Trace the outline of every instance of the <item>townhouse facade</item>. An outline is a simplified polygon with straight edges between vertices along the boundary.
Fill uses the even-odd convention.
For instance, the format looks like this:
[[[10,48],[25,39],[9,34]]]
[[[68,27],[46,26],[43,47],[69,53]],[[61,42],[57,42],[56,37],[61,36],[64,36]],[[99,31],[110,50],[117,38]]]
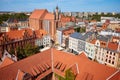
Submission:
[[[70,35],[69,40],[69,49],[73,51],[71,52],[75,52],[79,53],[79,47],[80,43],[79,45],[79,40],[82,36],[82,34],[75,32],[74,33]]]
[[[86,40],[85,47],[85,51],[89,59],[90,58],[92,60],[96,59],[95,58],[96,52],[96,46],[94,44],[95,40],[88,42]]]
[[[35,31],[36,35],[35,45],[40,46],[38,47],[44,46],[42,47],[50,46],[50,41],[51,39],[49,34],[44,30],[37,30]]]
[[[78,52],[76,53],[81,53],[79,52],[84,51],[86,54],[89,59],[90,57],[90,59],[102,64],[113,67],[118,68],[120,67],[120,43],[118,39],[119,38],[113,40],[113,37],[109,36],[105,36],[97,34],[93,32],[89,32],[85,34],[79,38],[78,37],[76,38],[72,36],[69,37],[69,49]],[[80,36],[80,34],[77,35]]]
[[[58,40],[56,40],[59,45],[62,46],[68,47],[69,43],[68,44],[69,40],[68,42],[70,34],[74,33],[74,28],[72,27],[61,27],[57,29],[56,38]]]
[[[109,66],[117,68],[120,68],[120,63],[119,59],[120,57],[119,58],[120,54],[119,47],[119,43],[113,42],[108,42],[110,41],[106,42],[106,45],[105,42],[99,41],[101,40],[97,40],[93,42],[95,43],[93,44],[95,47],[94,51],[95,49],[95,56],[90,58],[93,58],[91,59],[98,62],[99,63]]]
[[[104,50],[106,50],[105,59],[105,65],[112,66],[118,68],[120,68],[120,63],[119,59],[120,57],[119,58],[120,54],[119,45],[120,47],[119,43],[109,42],[107,47],[108,48]]]

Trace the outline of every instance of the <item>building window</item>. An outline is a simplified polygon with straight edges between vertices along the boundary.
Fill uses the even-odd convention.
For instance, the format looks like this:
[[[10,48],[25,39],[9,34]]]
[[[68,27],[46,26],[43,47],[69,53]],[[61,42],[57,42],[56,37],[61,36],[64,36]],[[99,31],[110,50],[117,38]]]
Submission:
[[[108,54],[108,51],[107,52]]]
[[[103,62],[103,57],[102,60]]]
[[[109,63],[111,63],[111,60],[109,60]]]
[[[110,55],[112,55],[112,52],[110,52]]]
[[[112,61],[113,66],[114,65],[114,61]]]
[[[115,52],[113,55],[115,56]]]
[[[100,60],[100,56],[98,59]]]
[[[106,61],[107,63],[107,58]]]
[[[108,57],[108,55],[105,56]]]
[[[116,57],[113,57],[113,61],[115,58]]]
[[[109,58],[111,59],[111,55]]]
[[[90,51],[93,52],[93,50]]]

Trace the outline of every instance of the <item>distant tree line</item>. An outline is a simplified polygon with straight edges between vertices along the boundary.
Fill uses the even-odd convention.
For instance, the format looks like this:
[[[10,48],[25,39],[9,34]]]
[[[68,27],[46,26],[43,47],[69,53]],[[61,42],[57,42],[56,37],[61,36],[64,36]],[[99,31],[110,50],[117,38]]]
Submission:
[[[104,13],[99,14],[97,13],[92,16],[87,16],[90,18],[88,19],[100,21],[101,19],[101,17],[111,17],[120,18],[120,13],[119,15],[118,13],[114,15],[111,13],[104,14]]]
[[[4,20],[5,21],[6,21],[10,18],[14,18],[19,20],[20,19],[25,19],[29,17],[29,16],[23,13],[17,13],[13,14],[1,14],[0,17],[0,24],[2,24]]]

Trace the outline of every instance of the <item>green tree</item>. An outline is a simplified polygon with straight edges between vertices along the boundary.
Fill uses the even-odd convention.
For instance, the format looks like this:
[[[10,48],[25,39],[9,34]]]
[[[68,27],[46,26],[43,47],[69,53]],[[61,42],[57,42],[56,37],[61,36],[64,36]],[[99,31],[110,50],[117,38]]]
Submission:
[[[71,69],[69,69],[65,71],[65,78],[61,76],[60,76],[57,74],[55,74],[55,77],[59,79],[57,80],[75,80],[75,76],[73,72],[72,73]]]
[[[33,46],[30,44],[26,44],[24,48],[22,47],[17,47],[17,56],[19,60],[27,57],[37,53],[39,52],[39,47],[37,46]]]
[[[85,27],[81,27],[80,29],[80,33],[84,33],[86,30],[86,28]]]
[[[69,68],[67,71],[66,69],[65,76],[65,80],[75,80],[75,76],[71,70]]]
[[[17,47],[17,56],[19,60],[25,58],[26,56],[24,53],[24,49],[19,47]]]
[[[11,48],[9,53],[11,54],[15,54],[15,52],[13,48]]]
[[[0,17],[0,24],[4,23],[2,22],[5,21],[6,21],[10,18],[14,18],[19,20],[22,19],[27,19],[29,16],[23,13],[17,13],[13,14],[9,15],[11,14],[1,14]]]

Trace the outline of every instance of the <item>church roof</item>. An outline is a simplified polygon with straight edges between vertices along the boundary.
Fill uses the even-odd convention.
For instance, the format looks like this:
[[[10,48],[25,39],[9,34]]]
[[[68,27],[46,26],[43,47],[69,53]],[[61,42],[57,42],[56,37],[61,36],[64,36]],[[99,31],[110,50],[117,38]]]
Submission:
[[[29,18],[32,19],[44,19],[47,20],[45,19],[50,20],[52,19],[53,21],[54,17],[54,14],[53,14],[49,12],[45,9],[35,9],[32,14],[31,14]]]
[[[45,13],[48,12],[46,9],[35,9],[32,14],[31,14],[29,18],[34,18],[38,19],[42,18]]]
[[[44,19],[48,20],[52,20],[50,19],[54,20],[54,14],[50,13],[47,13],[44,18]]]
[[[84,80],[89,78],[91,80],[104,80],[111,76],[113,74],[118,71],[117,69],[100,64],[97,63],[90,60],[85,56],[81,55],[75,55],[57,50],[52,48],[48,50],[42,52],[29,57],[15,63],[8,66],[4,67],[0,69],[0,79],[3,80],[12,80],[16,78],[17,74],[17,73],[19,69],[27,73],[28,73],[33,76],[38,76],[37,79],[41,79],[52,72],[53,72],[59,75],[64,76],[65,76],[65,71],[71,68],[72,69],[74,69],[73,72],[78,75],[76,75],[76,80]],[[6,76],[7,74],[7,78]]]

